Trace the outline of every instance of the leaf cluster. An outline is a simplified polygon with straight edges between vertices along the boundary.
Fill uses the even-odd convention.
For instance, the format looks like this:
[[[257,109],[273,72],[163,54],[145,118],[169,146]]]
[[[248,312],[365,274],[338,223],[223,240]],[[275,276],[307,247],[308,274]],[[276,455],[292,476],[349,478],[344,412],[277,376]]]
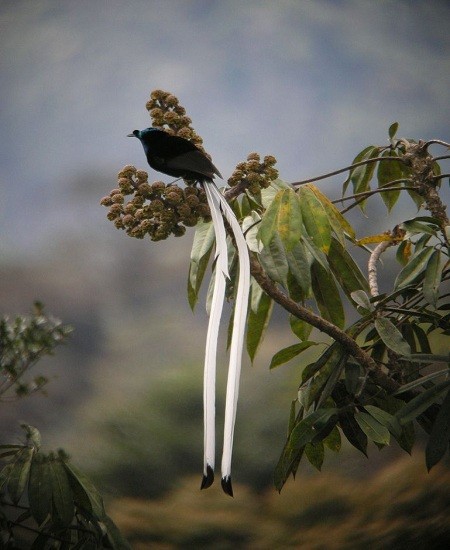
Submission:
[[[45,355],[51,355],[56,347],[64,342],[72,330],[70,326],[64,325],[58,319],[45,315],[43,305],[36,301],[32,314],[28,316],[17,316],[14,320],[5,315],[0,320],[0,396],[4,395],[8,390],[13,389],[17,397],[28,395],[43,388],[48,381],[44,376],[36,376],[31,382],[27,382],[22,379],[23,375],[39,360]]]
[[[395,440],[408,453],[413,448],[417,423],[427,434],[426,461],[429,470],[447,453],[450,435],[450,357],[432,351],[433,344],[450,334],[449,300],[442,288],[450,276],[448,218],[436,192],[441,180],[441,169],[424,142],[394,138],[398,127],[395,122],[389,129],[389,146],[368,146],[355,157],[343,187],[344,195],[351,184],[354,195],[342,198],[364,210],[373,195],[380,194],[389,213],[403,192],[408,193],[418,207],[423,206],[432,213],[406,219],[391,231],[358,239],[345,213],[349,207],[341,211],[314,184],[307,182],[292,186],[278,179],[256,197],[245,194],[240,201],[233,200],[233,208],[242,225],[254,265],[247,329],[247,350],[252,361],[263,339],[276,301],[288,312],[291,331],[299,341],[275,353],[269,368],[279,367],[319,343],[311,334],[314,326],[334,339],[315,361],[303,367],[297,397],[291,406],[287,440],[275,472],[275,485],[280,490],[290,474],[295,475],[303,455],[320,470],[327,448],[339,452],[343,437],[366,456],[369,440],[381,449]],[[192,250],[188,284],[190,306],[195,306],[214,243],[211,225],[203,222],[197,229]],[[397,247],[397,274],[389,292],[379,295],[377,283],[379,258],[391,246]],[[360,267],[354,253],[358,249],[368,252],[367,268]],[[232,240],[229,241],[230,267],[237,261]],[[233,297],[235,273],[230,269],[229,296]],[[350,305],[353,309],[351,322],[345,317]],[[374,178],[378,187],[370,189]]]
[[[7,462],[0,472],[0,531],[7,548],[14,548],[15,541],[20,539],[26,533],[31,536],[30,548],[36,549],[57,548],[61,549],[106,548],[121,549],[129,548],[112,521],[105,512],[102,498],[88,478],[71,463],[68,456],[61,450],[44,454],[40,449],[41,438],[37,429],[28,425],[23,425],[26,435],[25,444],[9,445],[0,445],[0,457]]]

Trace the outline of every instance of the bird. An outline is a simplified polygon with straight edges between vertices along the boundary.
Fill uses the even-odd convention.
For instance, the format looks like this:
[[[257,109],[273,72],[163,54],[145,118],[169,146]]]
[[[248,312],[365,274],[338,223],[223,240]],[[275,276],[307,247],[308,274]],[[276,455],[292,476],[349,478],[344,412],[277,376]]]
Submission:
[[[238,398],[243,346],[247,315],[250,284],[250,261],[245,237],[232,209],[214,182],[214,176],[222,177],[219,171],[208,157],[192,142],[179,136],[172,135],[161,129],[151,127],[141,130],[135,130],[126,137],[135,137],[139,139],[144,149],[148,164],[156,171],[178,178],[197,181],[203,186],[211,213],[216,242],[214,286],[205,349],[203,402],[204,406],[204,463],[201,490],[210,487],[214,481],[215,453],[215,394],[217,346],[220,323],[225,295],[226,280],[229,276],[228,269],[228,251],[224,218],[226,219],[233,233],[239,260],[239,276],[233,320],[233,326],[226,393],[224,435],[221,470],[221,487],[226,494],[233,496],[231,477],[232,450]]]
[[[171,135],[164,131],[156,128],[151,127],[143,130],[135,130],[126,137],[136,137],[141,141],[149,166],[155,170],[177,178],[181,177],[202,183],[212,180],[216,174],[219,178],[223,177],[208,157],[190,141],[182,137]]]

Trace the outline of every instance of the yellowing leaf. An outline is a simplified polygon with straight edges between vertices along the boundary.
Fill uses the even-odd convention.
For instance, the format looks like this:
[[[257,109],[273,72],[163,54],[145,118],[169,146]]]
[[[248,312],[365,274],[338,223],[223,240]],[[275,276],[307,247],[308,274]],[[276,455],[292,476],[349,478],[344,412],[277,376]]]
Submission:
[[[388,233],[381,233],[383,234],[379,234],[365,237],[356,241],[357,246],[362,246],[368,244],[373,244],[388,241],[392,241],[393,239],[392,235]]]
[[[266,211],[259,226],[258,233],[258,238],[266,248],[276,235],[280,238],[286,250],[289,251],[299,242],[302,232],[302,223],[301,210],[298,195],[291,189],[281,189],[275,196]]]
[[[327,196],[322,193],[319,188],[311,184],[306,184],[322,204],[328,216],[331,225],[336,235],[343,245],[342,233],[346,233],[351,239],[355,239],[355,233],[354,229],[333,203],[329,200]]]
[[[303,223],[308,234],[311,238],[315,246],[326,254],[328,254],[331,242],[331,227],[330,222],[324,207],[321,202],[316,196],[308,185],[300,186],[298,191],[303,219]]]

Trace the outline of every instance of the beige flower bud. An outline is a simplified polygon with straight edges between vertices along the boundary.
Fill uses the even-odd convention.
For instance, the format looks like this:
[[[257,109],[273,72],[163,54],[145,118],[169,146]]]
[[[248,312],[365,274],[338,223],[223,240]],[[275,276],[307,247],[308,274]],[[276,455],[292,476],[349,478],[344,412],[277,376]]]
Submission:
[[[255,152],[251,152],[247,157],[248,162],[249,161],[252,160],[256,160],[259,164],[260,159],[260,155],[259,154]]]
[[[106,196],[101,199],[100,204],[107,207],[112,205],[112,201],[110,196]]]
[[[119,204],[123,204],[124,202],[124,197],[122,193],[118,193],[113,195],[112,195],[111,199],[113,203]]]
[[[124,226],[129,227],[133,226],[135,224],[135,220],[134,216],[130,214],[125,214],[127,215],[123,216],[122,221]]]

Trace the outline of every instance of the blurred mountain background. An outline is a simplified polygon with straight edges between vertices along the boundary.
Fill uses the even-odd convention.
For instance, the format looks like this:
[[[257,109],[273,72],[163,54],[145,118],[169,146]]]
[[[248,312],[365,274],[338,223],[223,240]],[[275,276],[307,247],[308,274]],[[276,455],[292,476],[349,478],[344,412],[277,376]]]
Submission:
[[[161,88],[177,95],[225,179],[250,151],[276,155],[281,178],[287,181],[302,180],[349,164],[365,145],[387,143],[387,128],[396,119],[400,124],[399,135],[424,139],[439,138],[449,141],[450,99],[450,6],[446,1],[319,2],[213,1],[107,1],[3,0],[0,4],[0,131],[2,135],[0,159],[0,312],[12,315],[29,311],[35,298],[76,330],[67,344],[34,370],[51,378],[45,394],[0,405],[1,442],[14,442],[19,436],[19,420],[38,427],[48,448],[64,447],[75,463],[89,472],[110,498],[163,498],[167,491],[180,489],[186,512],[191,494],[199,513],[206,513],[219,493],[202,501],[198,494],[202,464],[202,362],[207,323],[203,299],[192,314],[185,292],[192,231],[182,238],[155,243],[130,239],[111,225],[98,201],[116,185],[117,172],[127,163],[148,169],[139,144],[124,137],[131,131],[151,124],[144,106],[152,89]],[[235,492],[252,501],[270,489],[273,468],[283,445],[290,402],[296,395],[300,368],[309,357],[269,372],[271,354],[294,341],[278,312],[254,366],[245,361],[237,424],[233,479],[244,484]],[[327,477],[336,472],[356,483],[382,468],[400,453],[394,448],[379,452],[373,447],[370,462],[347,449],[324,463]],[[389,221],[385,209],[373,201],[368,225],[363,215],[355,212],[353,220],[360,236],[386,229],[416,209],[407,199],[396,207]],[[218,395],[219,427],[224,399],[226,353],[222,342]],[[337,177],[319,185],[331,198],[339,198],[343,178]],[[303,466],[303,474],[321,483],[321,475]],[[119,500],[122,520],[128,501]],[[149,179],[160,179],[161,175],[151,173]]]

